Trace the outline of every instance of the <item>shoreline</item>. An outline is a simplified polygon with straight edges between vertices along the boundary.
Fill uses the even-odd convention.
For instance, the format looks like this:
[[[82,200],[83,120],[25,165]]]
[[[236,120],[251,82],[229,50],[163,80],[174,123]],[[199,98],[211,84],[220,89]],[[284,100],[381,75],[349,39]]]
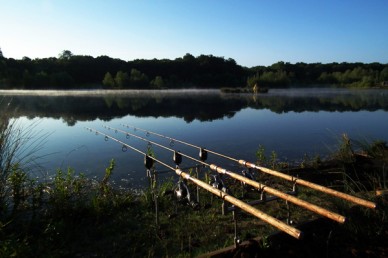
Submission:
[[[220,89],[163,89],[159,90],[151,89],[153,90],[141,89],[119,89],[115,90],[105,89],[83,89],[61,90],[27,90],[13,89],[11,90],[0,90],[0,95],[7,96],[84,96],[98,96],[115,95],[136,96],[145,94],[149,95],[160,94],[164,95],[187,94],[216,94],[220,93]]]

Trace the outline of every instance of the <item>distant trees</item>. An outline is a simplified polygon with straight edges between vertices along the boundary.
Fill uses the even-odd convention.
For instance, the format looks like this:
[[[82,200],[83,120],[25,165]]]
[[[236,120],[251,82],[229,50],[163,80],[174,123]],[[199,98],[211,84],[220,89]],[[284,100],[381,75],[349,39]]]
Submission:
[[[183,58],[178,58],[174,60],[163,59],[143,60],[125,61],[104,56],[97,57],[74,55],[70,50],[64,50],[56,57],[30,60],[32,59],[26,57],[21,60],[7,58],[1,67],[5,67],[0,73],[0,82],[2,82],[2,88],[9,87],[28,88],[40,88],[99,87],[103,86],[109,88],[134,88],[139,89],[146,88],[179,88],[188,87],[217,88],[226,86],[239,87],[246,84],[245,80],[249,73],[248,70],[236,64],[235,60],[209,55],[201,55],[197,57],[187,53]]]
[[[0,47],[0,59],[4,58],[3,53]]]
[[[104,86],[108,88],[125,89],[145,89],[149,87],[150,85],[148,78],[145,74],[135,69],[131,69],[130,75],[126,72],[121,71],[121,70],[117,72],[114,78],[112,76],[109,72],[106,73],[102,82]]]
[[[388,64],[370,63],[372,64],[354,63],[332,63],[328,64],[314,63],[310,64],[302,63],[291,64],[289,63],[279,62],[267,67],[254,67],[249,70],[254,74],[248,77],[247,84],[251,87],[257,82],[259,86],[274,87],[289,87],[290,85],[300,87],[313,84],[317,85],[326,85],[330,84],[345,87],[370,87],[379,85],[382,82],[386,80],[385,74],[388,74]]]
[[[258,73],[250,77],[248,77],[247,83],[248,87],[252,87],[256,84],[261,87],[285,87],[289,86],[289,85],[291,81],[286,72],[282,70],[277,70],[279,71],[266,71],[262,73]]]
[[[380,81],[384,81],[383,73],[380,75],[379,71],[368,69],[362,68],[360,65],[352,69],[348,69],[343,72],[335,72],[327,73],[329,72],[324,72],[319,76],[318,81],[322,83],[333,84],[338,84],[346,86],[359,87],[369,87],[377,85]]]
[[[200,55],[196,57],[188,53],[181,57],[174,60],[162,59],[124,61],[106,56],[100,56],[95,58],[91,56],[74,55],[70,50],[64,50],[57,57],[31,59],[25,56],[20,60],[4,57],[0,48],[0,89],[9,87],[30,89],[59,88],[63,89],[76,88],[96,88],[103,87],[113,89],[137,89],[186,88],[190,87],[203,88],[240,87],[258,85],[264,87],[287,87],[294,86],[335,84],[340,86],[367,87],[378,85],[384,81],[388,81],[388,64],[373,63],[369,64],[357,63],[332,63],[328,64],[314,63],[310,64],[302,63],[291,64],[287,62],[278,62],[270,66],[261,66],[246,68],[239,65],[231,58],[218,57],[211,55]]]

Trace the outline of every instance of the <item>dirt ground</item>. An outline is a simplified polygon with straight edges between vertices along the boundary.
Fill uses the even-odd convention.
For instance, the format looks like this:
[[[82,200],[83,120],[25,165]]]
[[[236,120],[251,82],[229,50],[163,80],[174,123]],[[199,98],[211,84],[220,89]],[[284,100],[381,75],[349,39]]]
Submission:
[[[200,257],[303,257],[326,258],[339,257],[343,258],[352,257],[388,257],[388,226],[387,219],[388,195],[376,197],[377,208],[366,213],[366,208],[355,206],[349,210],[347,216],[351,220],[342,225],[324,218],[319,218],[310,222],[297,226],[303,233],[303,238],[299,240],[293,238],[282,232],[276,232],[265,239],[257,238],[241,243],[238,247],[232,246],[206,254]]]

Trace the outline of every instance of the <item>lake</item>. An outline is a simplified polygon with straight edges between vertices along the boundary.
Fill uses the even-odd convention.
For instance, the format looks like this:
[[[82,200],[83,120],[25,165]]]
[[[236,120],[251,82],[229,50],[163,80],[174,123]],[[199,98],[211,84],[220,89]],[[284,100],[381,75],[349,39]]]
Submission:
[[[127,187],[143,187],[147,181],[142,154],[129,150],[123,153],[121,145],[111,140],[106,141],[103,136],[88,131],[86,127],[94,128],[117,138],[142,151],[146,151],[148,143],[132,137],[127,139],[126,135],[103,127],[108,126],[129,132],[170,147],[170,140],[122,126],[131,125],[191,143],[235,158],[256,161],[256,152],[260,145],[264,147],[268,156],[275,151],[279,160],[293,162],[302,160],[306,153],[311,158],[317,155],[324,158],[337,149],[342,134],[346,133],[353,140],[364,143],[376,140],[388,141],[388,91],[379,89],[357,90],[322,88],[296,88],[292,89],[271,89],[269,93],[256,95],[248,94],[228,94],[215,90],[110,91],[0,91],[0,98],[2,105],[9,105],[10,119],[16,119],[23,128],[30,128],[33,123],[33,130],[39,135],[47,135],[47,139],[42,150],[35,153],[41,166],[34,174],[40,178],[48,178],[59,168],[66,169],[70,167],[91,177],[101,178],[111,159],[115,159],[116,165],[112,179],[119,185]],[[220,163],[223,167],[236,171],[243,169],[231,161],[209,154],[208,163]],[[171,153],[153,145],[152,149],[158,158],[173,166]],[[175,142],[172,148],[198,158],[198,150]],[[182,167],[195,165],[195,163],[183,158]],[[167,170],[158,164],[157,170],[163,172]],[[173,176],[172,172],[165,176]]]

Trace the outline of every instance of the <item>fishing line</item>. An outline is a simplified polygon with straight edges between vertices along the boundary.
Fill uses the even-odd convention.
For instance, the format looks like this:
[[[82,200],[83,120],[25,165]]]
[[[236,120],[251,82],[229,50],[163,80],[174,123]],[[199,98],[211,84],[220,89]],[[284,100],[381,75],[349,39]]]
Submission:
[[[137,127],[126,124],[122,124],[122,126],[129,128],[130,127],[140,131],[146,132],[146,133],[155,135],[169,140],[174,142],[178,142],[183,144],[194,148],[203,149],[210,153],[214,154],[218,156],[223,157],[230,160],[237,162],[239,161],[239,160],[225,155],[208,149],[203,148],[187,142],[169,137],[164,135],[147,130]]]
[[[105,137],[105,140],[110,139],[116,142],[121,144],[126,147],[147,157],[148,157],[166,167],[170,169],[175,170],[173,167],[159,160],[136,148],[135,148],[128,144],[124,142],[119,140],[116,138],[102,132],[91,128],[87,127],[85,128],[91,132],[95,131],[96,135],[101,135]]]
[[[136,138],[147,142],[152,145],[154,145],[172,152],[174,153],[178,153],[178,154],[190,159],[203,165],[211,167],[209,166],[211,165],[205,162],[194,158],[188,155],[183,153],[167,147],[161,144],[151,141],[147,139],[131,133],[118,129],[107,126],[102,126],[105,128],[109,130],[114,130],[121,133],[132,136]],[[128,137],[127,138],[128,140]]]

